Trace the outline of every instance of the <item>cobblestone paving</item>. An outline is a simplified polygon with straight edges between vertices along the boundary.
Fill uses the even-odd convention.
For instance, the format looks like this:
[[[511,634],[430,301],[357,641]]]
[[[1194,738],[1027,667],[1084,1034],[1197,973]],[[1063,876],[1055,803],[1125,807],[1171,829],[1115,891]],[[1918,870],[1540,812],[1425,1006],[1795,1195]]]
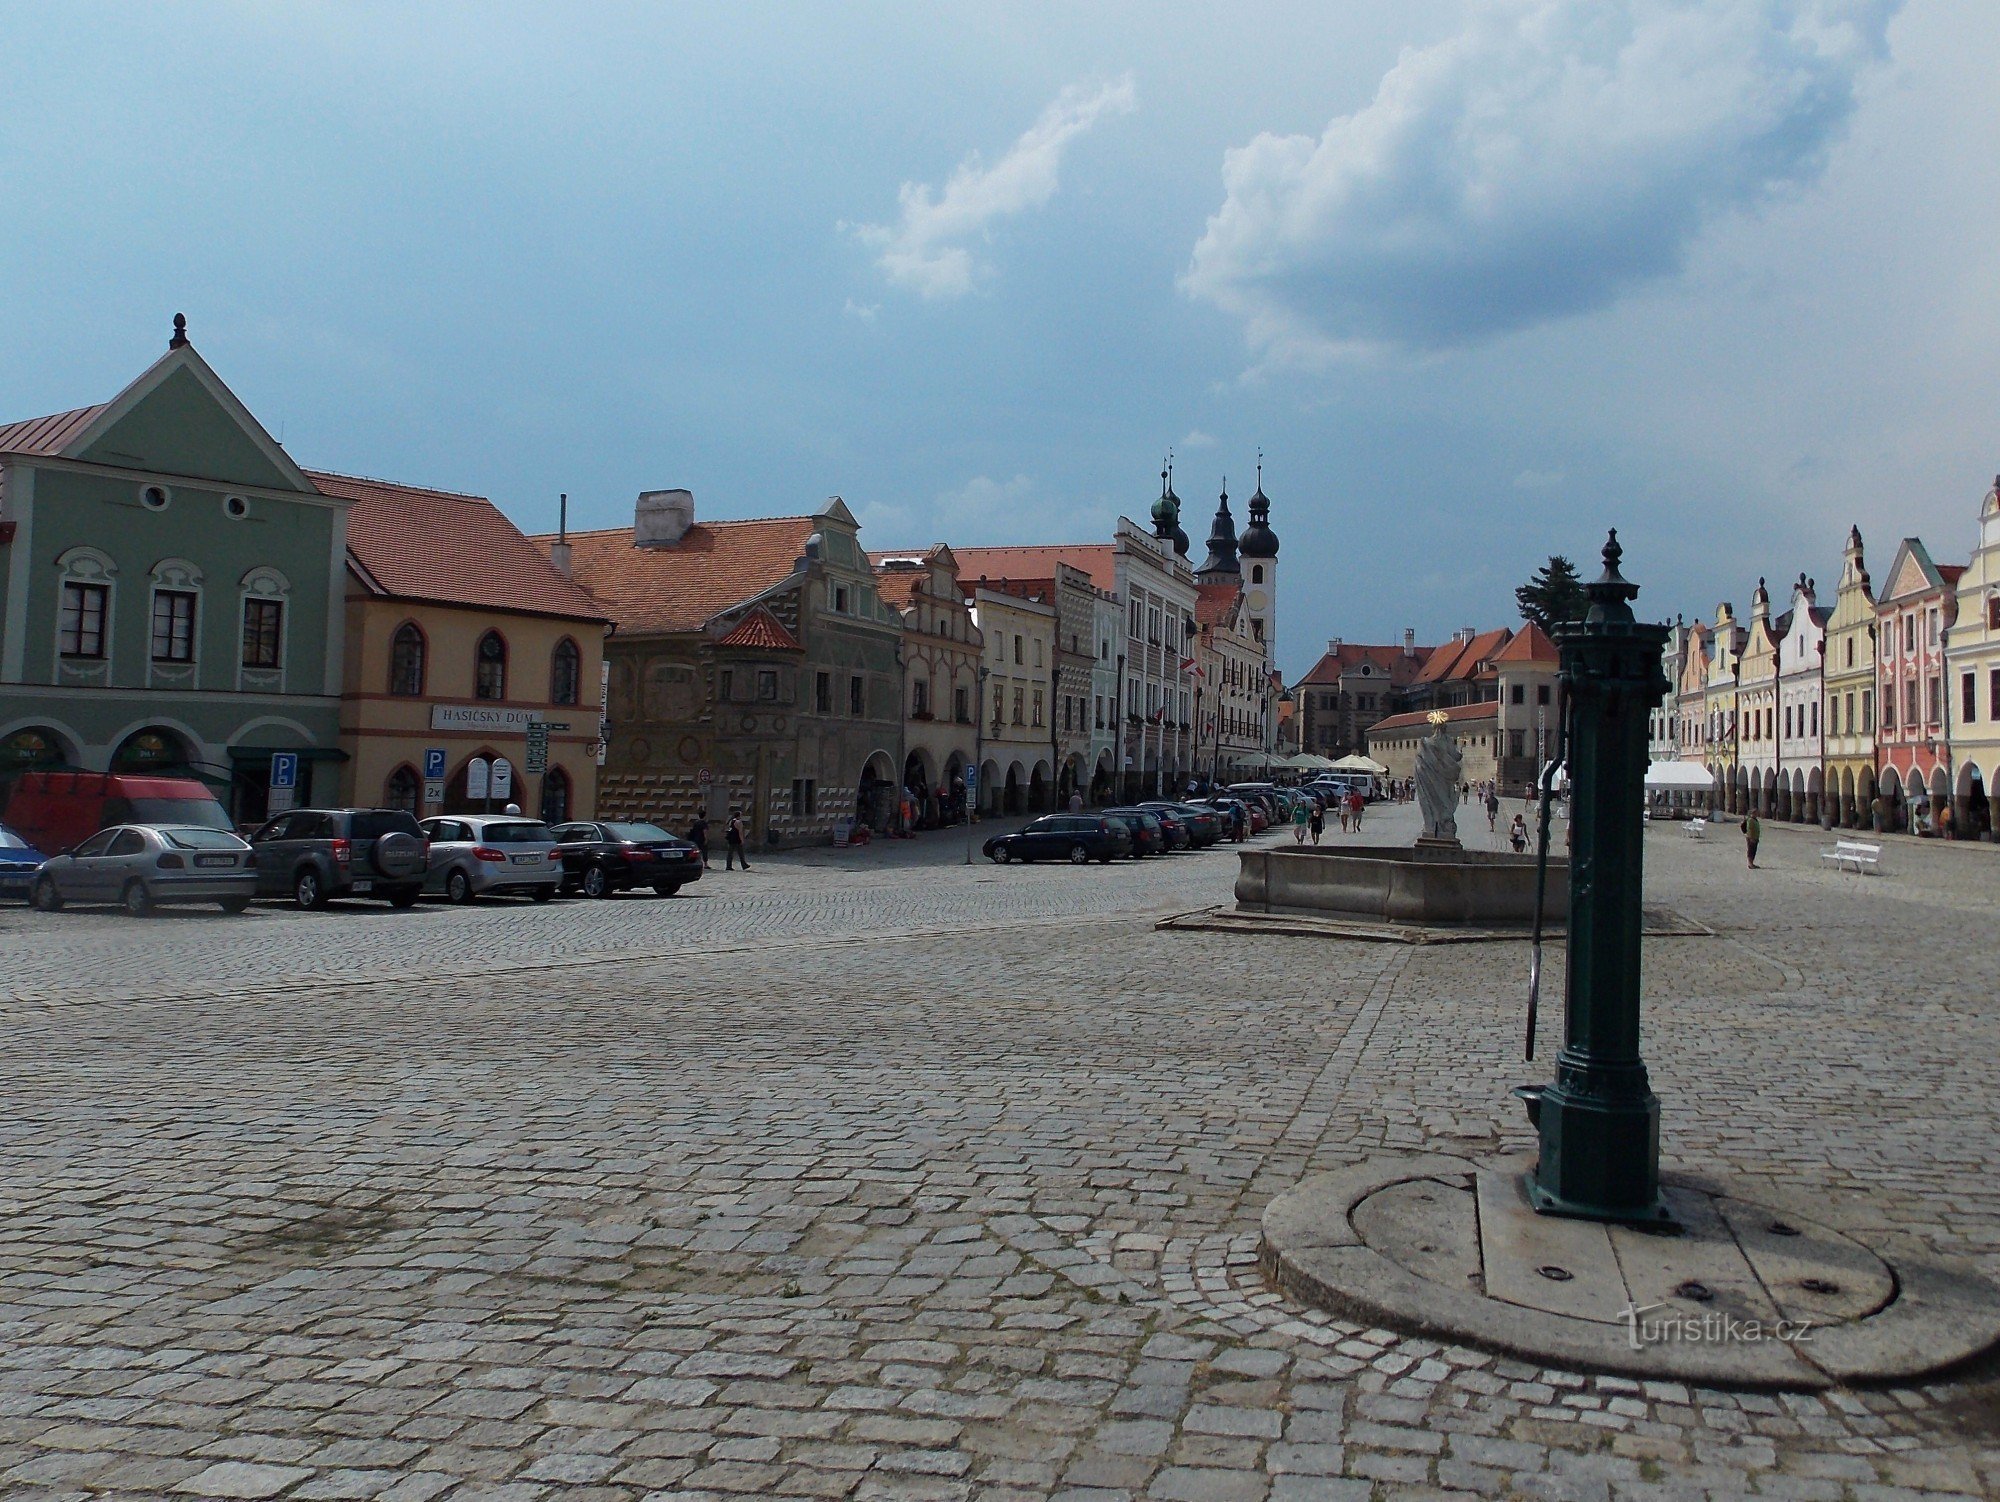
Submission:
[[[1264,1499],[1433,1497],[1901,1499],[2000,1492],[2000,1405],[1984,1379],[1809,1397],[1731,1394],[1545,1370],[1296,1310],[1262,1286],[1254,1262],[1257,1214],[1297,1178],[1394,1147],[1481,1154],[1530,1144],[1510,1086],[1547,1070],[1520,1062],[1524,945],[1425,948],[1153,930],[1154,914],[1224,899],[1234,861],[1194,857],[1134,868],[966,869],[945,856],[863,870],[783,861],[693,899],[145,922],[85,914],[0,917],[9,1046],[0,1058],[0,1496],[461,1499],[754,1497]],[[1670,1162],[1843,1196],[2000,1276],[1995,1002],[1966,956],[1991,941],[1999,851],[1893,842],[1883,877],[1823,871],[1811,836],[1770,829],[1758,873],[1719,832],[1703,845],[1661,828],[1648,838],[1650,896],[1715,925],[1721,937],[1648,941],[1649,1040]],[[1408,836],[1401,810],[1371,819],[1369,839]]]

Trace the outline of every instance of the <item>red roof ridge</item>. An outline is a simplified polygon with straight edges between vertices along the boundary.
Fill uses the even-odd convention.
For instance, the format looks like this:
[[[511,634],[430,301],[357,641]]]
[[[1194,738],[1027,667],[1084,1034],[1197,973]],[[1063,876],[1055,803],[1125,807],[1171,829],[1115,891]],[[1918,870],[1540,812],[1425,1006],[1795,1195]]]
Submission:
[[[489,497],[473,493],[452,491],[432,486],[417,485],[371,476],[352,475],[339,472],[306,468],[303,472],[315,482],[323,480],[339,483],[363,485],[406,494],[415,494],[487,505],[494,504]]]
[[[744,518],[713,519],[697,518],[690,524],[690,529],[699,528],[713,529],[732,526],[786,522],[809,522],[818,519],[816,513]],[[532,540],[539,542],[553,542],[563,538],[596,537],[635,532],[634,525],[627,525],[592,528],[569,528],[566,533],[544,532],[529,534]]]
[[[760,603],[752,607],[734,627],[718,640],[717,645],[804,651],[803,645],[766,606]]]

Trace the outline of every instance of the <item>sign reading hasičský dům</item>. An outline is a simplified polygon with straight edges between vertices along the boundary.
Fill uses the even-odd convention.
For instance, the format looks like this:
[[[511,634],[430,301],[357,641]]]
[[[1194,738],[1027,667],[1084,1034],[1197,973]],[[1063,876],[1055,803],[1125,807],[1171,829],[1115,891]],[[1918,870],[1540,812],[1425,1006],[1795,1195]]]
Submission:
[[[542,721],[543,715],[540,710],[513,708],[490,704],[432,704],[430,729],[471,731],[524,733],[529,725]]]

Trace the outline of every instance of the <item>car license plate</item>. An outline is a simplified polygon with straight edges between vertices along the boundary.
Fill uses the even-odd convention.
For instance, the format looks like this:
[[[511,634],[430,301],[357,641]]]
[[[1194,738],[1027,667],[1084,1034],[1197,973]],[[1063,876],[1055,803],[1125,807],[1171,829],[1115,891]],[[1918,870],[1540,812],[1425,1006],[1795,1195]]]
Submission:
[[[525,854],[514,854],[511,858],[513,864],[522,866],[533,865],[538,865],[542,863],[543,857],[537,853],[529,853]]]
[[[195,860],[195,865],[203,868],[234,867],[237,863],[235,856],[223,854],[213,854],[211,855],[196,855]]]
[[[365,893],[372,892],[374,885],[373,880],[360,880],[351,883],[351,890],[356,893]]]

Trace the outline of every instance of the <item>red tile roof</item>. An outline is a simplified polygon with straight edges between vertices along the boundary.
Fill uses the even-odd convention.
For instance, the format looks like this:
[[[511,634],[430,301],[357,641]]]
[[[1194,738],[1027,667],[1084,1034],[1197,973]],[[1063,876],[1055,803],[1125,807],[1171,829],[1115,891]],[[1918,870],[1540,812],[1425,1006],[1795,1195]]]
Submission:
[[[1092,583],[1104,591],[1116,590],[1115,560],[1117,551],[1114,544],[1080,544],[1009,547],[956,547],[952,550],[958,562],[961,585],[970,591],[979,579],[1021,581],[1054,580],[1057,563],[1067,563],[1089,575]]]
[[[1343,642],[1338,649],[1329,649],[1296,686],[1336,685],[1343,674],[1354,670],[1364,662],[1393,675],[1396,666],[1404,660],[1404,649],[1399,645],[1381,645]],[[1415,661],[1422,663],[1436,648],[1414,647]]]
[[[1493,654],[1491,660],[1496,663],[1555,663],[1559,661],[1559,652],[1551,638],[1532,622],[1527,624],[1499,651]]]
[[[634,546],[631,527],[570,534],[574,578],[600,600],[622,633],[693,631],[725,609],[759,594],[786,579],[817,525],[816,517],[804,516],[694,524],[675,545],[644,548]],[[532,540],[545,553],[555,538],[544,534]]]
[[[1375,723],[1367,732],[1371,736],[1387,731],[1427,726],[1429,713],[1442,713],[1450,721],[1461,721],[1497,716],[1498,706],[1497,701],[1482,701],[1473,703],[1451,706],[1435,711],[1411,711],[1387,717]]]
[[[803,644],[766,608],[760,605],[748,612],[739,623],[717,642],[717,646],[804,651]]]
[[[1463,643],[1445,643],[1427,661],[1423,671],[1417,675],[1416,683],[1429,683],[1473,678],[1483,660],[1492,656],[1509,638],[1507,627],[1478,634]]]
[[[603,621],[608,614],[588,592],[560,574],[549,561],[489,500],[481,497],[311,471],[309,477],[322,493],[351,500],[347,521],[349,555],[367,588],[381,596],[523,613]]]
[[[43,417],[27,419],[0,426],[0,452],[49,457],[55,456],[106,409],[107,404],[99,404]]]
[[[1195,616],[1198,626],[1211,626],[1220,624],[1228,620],[1241,596],[1239,585],[1226,583],[1199,583],[1197,587],[1197,598]]]

